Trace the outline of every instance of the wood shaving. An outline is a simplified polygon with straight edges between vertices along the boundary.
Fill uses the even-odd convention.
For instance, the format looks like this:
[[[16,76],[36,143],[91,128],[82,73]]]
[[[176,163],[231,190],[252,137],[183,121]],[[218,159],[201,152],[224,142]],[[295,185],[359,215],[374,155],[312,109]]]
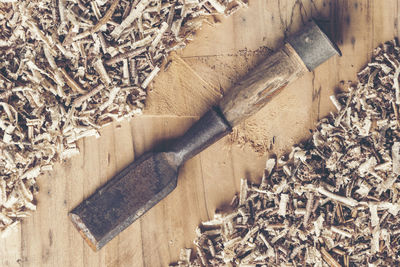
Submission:
[[[260,185],[252,184],[242,179],[239,200],[235,197],[232,203],[234,210],[229,213],[217,213],[212,221],[202,223],[197,232],[196,245],[203,255],[191,254],[191,261],[186,261],[178,266],[363,266],[400,266],[400,220],[398,215],[400,208],[399,188],[400,138],[398,96],[399,87],[400,49],[396,40],[386,43],[375,49],[373,60],[359,73],[357,82],[330,99],[338,111],[319,121],[311,139],[295,147],[288,156],[276,159],[269,159]],[[206,234],[212,230],[212,235]]]
[[[6,233],[15,227],[15,222],[27,215],[27,211],[36,209],[33,195],[37,190],[35,179],[46,170],[51,170],[55,161],[68,158],[80,152],[75,141],[86,136],[99,136],[98,130],[112,121],[131,117],[142,112],[147,93],[153,79],[167,61],[170,52],[184,47],[204,21],[215,15],[230,15],[239,7],[247,5],[239,0],[137,0],[133,1],[115,0],[84,0],[72,1],[34,0],[30,1],[0,1],[0,217],[0,232]]]

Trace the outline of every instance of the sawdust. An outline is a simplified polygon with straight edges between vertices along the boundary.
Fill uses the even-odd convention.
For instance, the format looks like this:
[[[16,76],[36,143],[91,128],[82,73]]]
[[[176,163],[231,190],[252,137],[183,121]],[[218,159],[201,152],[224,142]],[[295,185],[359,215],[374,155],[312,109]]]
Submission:
[[[261,125],[260,126],[258,121],[253,119],[249,119],[233,129],[233,132],[228,136],[229,144],[235,143],[240,146],[249,145],[254,151],[258,153],[263,154],[267,153],[268,151],[272,149],[275,139],[274,137],[271,139],[266,128]]]

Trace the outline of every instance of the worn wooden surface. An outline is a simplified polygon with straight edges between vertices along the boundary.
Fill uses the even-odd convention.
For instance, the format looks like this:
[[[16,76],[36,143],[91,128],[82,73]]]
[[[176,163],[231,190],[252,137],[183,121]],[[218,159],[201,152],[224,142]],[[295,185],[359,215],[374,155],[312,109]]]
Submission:
[[[56,165],[55,170],[39,178],[40,192],[37,196],[38,210],[28,218],[7,238],[0,241],[0,266],[165,266],[178,258],[180,247],[191,247],[195,228],[201,220],[211,218],[216,208],[220,208],[227,204],[238,189],[240,178],[245,177],[257,182],[262,174],[265,158],[247,146],[239,147],[229,141],[234,138],[225,138],[186,163],[181,171],[177,188],[174,192],[97,253],[92,252],[68,220],[67,213],[80,202],[137,156],[164,139],[182,134],[210,105],[217,102],[221,95],[261,59],[281,44],[284,36],[300,28],[304,21],[311,16],[329,20],[335,30],[334,35],[344,57],[331,59],[312,73],[307,74],[285,90],[258,113],[238,128],[244,136],[249,133],[269,144],[274,136],[273,152],[282,155],[294,144],[308,137],[316,121],[334,109],[328,98],[340,86],[339,81],[355,79],[356,72],[368,62],[373,48],[382,42],[399,35],[399,0],[364,0],[352,1],[250,0],[250,6],[227,19],[221,19],[221,23],[215,27],[205,26],[197,35],[195,41],[184,50],[172,56],[173,62],[169,70],[160,74],[153,85],[145,115],[127,122],[116,123],[102,130],[101,139],[87,138],[79,142],[80,155]]]

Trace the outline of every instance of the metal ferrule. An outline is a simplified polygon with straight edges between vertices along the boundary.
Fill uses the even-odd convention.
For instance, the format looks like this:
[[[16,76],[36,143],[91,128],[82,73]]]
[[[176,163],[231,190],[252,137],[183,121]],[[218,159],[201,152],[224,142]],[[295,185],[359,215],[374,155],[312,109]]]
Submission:
[[[301,31],[289,37],[288,42],[291,45],[307,67],[309,71],[312,71],[321,64],[330,58],[335,55],[341,56],[341,52],[339,49],[321,29],[314,20],[310,20],[305,27],[303,27]]]

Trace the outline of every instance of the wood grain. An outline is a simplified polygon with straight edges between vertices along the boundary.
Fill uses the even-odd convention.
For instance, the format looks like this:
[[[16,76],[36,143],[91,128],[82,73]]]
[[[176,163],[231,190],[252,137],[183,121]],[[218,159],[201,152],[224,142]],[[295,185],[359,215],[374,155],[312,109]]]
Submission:
[[[285,44],[284,46],[262,61],[239,82],[234,87],[229,89],[219,105],[223,114],[231,126],[235,126],[257,112],[269,102],[289,84],[298,78],[306,72],[307,68],[296,53],[291,45]]]
[[[79,142],[81,154],[67,161],[57,164],[53,171],[39,178],[40,192],[37,196],[38,210],[5,239],[0,240],[0,266],[135,266],[165,266],[178,259],[180,247],[191,247],[195,229],[199,222],[212,217],[215,209],[225,206],[238,189],[241,178],[245,177],[258,182],[263,172],[265,159],[246,146],[241,148],[228,142],[228,138],[223,139],[186,163],[181,170],[177,189],[137,222],[133,224],[98,253],[92,252],[68,220],[67,212],[135,158],[161,140],[181,134],[211,105],[217,102],[222,95],[272,50],[280,46],[285,36],[298,30],[309,17],[323,18],[332,22],[333,33],[343,54],[342,58],[333,58],[311,73],[307,73],[280,94],[263,109],[237,128],[247,131],[250,126],[255,128],[265,142],[270,142],[274,136],[273,152],[282,155],[294,144],[308,137],[316,121],[335,109],[328,99],[339,86],[339,82],[354,79],[358,70],[367,63],[375,46],[399,35],[399,0],[376,1],[372,0],[314,0],[310,1],[292,0],[250,0],[249,8],[242,10],[213,27],[205,26],[186,49],[175,55],[170,69],[157,78],[150,93],[145,116],[113,125],[102,130],[102,135],[99,139],[87,138]]]

